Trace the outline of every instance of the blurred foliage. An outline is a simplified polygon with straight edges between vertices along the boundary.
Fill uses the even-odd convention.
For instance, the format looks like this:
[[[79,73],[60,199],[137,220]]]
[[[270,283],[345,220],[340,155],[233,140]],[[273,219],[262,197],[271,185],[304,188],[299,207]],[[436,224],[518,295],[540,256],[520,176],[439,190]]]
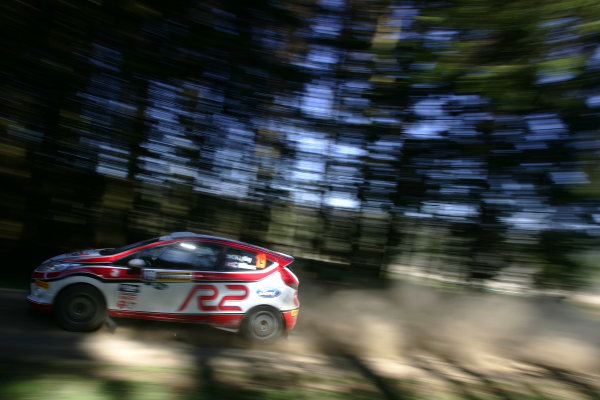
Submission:
[[[599,272],[588,256],[598,245],[600,212],[598,204],[600,100],[600,4],[586,0],[409,2],[312,0],[286,2],[273,0],[213,2],[5,0],[0,5],[2,58],[0,70],[0,176],[1,182],[0,249],[24,276],[45,257],[76,248],[114,246],[170,231],[187,230],[237,238],[322,262],[333,262],[354,273],[380,276],[398,266],[415,266],[437,275],[477,281],[496,277],[515,268],[542,286],[573,288],[598,281]]]
[[[247,355],[243,360],[232,359],[233,355],[222,355],[216,354],[229,361],[226,368],[222,365],[210,366],[211,357],[195,368],[106,366],[86,360],[66,363],[34,362],[12,362],[0,377],[0,395],[16,400],[50,398],[92,400],[101,399],[206,399],[273,400],[306,399],[342,400],[349,399],[365,400],[374,398],[420,400],[435,398],[454,400],[473,398],[489,400],[510,398],[516,400],[558,400],[570,395],[579,398],[593,398],[599,394],[595,388],[574,378],[560,370],[550,369],[558,373],[550,380],[539,380],[532,384],[525,378],[515,381],[499,380],[480,372],[475,373],[465,368],[461,371],[470,378],[447,376],[432,367],[427,367],[426,373],[448,384],[432,386],[430,382],[423,383],[410,379],[399,379],[380,376],[361,361],[357,361],[362,368],[357,371],[350,369],[358,359],[334,357],[331,366],[321,367],[318,374],[311,370],[311,362],[291,362],[295,369],[291,372],[288,365]],[[251,368],[241,368],[249,363]]]

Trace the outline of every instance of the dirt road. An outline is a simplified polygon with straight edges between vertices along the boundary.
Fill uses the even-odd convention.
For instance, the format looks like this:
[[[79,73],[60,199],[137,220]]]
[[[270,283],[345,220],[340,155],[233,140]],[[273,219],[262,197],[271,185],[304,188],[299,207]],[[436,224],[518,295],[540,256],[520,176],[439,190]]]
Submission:
[[[249,346],[233,334],[200,326],[120,320],[114,333],[107,326],[94,333],[76,333],[59,330],[50,317],[34,313],[25,302],[26,292],[0,289],[0,397],[35,398],[35,390],[64,390],[64,385],[55,382],[85,382],[90,391],[112,395],[124,391],[133,396],[151,392],[155,398],[187,397],[192,393],[200,393],[206,398],[260,398],[266,391],[284,394],[278,398],[304,397],[412,399],[416,398],[549,399],[600,399],[600,321],[568,303],[552,299],[501,295],[468,291],[449,291],[403,283],[392,288],[367,290],[331,290],[325,287],[306,289],[302,294],[301,316],[298,325],[289,338],[269,347]]]

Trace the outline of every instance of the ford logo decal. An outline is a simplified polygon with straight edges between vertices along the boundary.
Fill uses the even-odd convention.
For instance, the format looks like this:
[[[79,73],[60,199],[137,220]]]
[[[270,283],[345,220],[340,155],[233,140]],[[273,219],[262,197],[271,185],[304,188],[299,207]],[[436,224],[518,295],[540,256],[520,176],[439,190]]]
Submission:
[[[273,298],[278,296],[282,293],[279,289],[273,288],[266,288],[262,289],[258,289],[257,292],[258,296],[268,298]]]

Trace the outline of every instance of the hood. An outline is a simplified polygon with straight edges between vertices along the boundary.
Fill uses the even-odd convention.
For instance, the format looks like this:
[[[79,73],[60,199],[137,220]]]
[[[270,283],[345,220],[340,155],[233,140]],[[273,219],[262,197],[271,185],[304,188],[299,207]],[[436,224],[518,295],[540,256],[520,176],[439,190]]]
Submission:
[[[44,261],[43,264],[51,262],[60,261],[67,261],[71,260],[76,259],[80,261],[84,261],[86,257],[87,258],[99,257],[103,255],[102,251],[107,249],[93,249],[89,250],[85,250],[69,253],[65,253],[60,255],[55,256]]]

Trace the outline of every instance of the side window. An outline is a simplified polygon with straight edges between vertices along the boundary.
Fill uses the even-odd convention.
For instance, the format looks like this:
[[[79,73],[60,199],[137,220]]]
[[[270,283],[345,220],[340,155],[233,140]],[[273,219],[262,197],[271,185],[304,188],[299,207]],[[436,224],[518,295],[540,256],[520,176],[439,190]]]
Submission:
[[[136,252],[136,257],[142,259],[146,262],[148,266],[152,266],[153,264],[160,254],[162,252],[165,250],[165,246],[157,246],[146,249],[145,249],[137,253]]]
[[[222,250],[221,246],[206,243],[190,242],[179,242],[164,247],[156,259],[152,263],[152,268],[179,269],[214,270],[219,268],[220,264],[220,257]]]
[[[118,265],[127,266],[128,262],[132,259],[143,259],[146,263],[148,267],[152,267],[159,254],[164,251],[166,246],[154,246],[134,253],[116,260],[114,264]]]
[[[272,265],[273,261],[269,260],[264,253],[255,253],[229,247],[226,249],[224,267],[224,271],[243,270],[258,270],[266,268]]]

